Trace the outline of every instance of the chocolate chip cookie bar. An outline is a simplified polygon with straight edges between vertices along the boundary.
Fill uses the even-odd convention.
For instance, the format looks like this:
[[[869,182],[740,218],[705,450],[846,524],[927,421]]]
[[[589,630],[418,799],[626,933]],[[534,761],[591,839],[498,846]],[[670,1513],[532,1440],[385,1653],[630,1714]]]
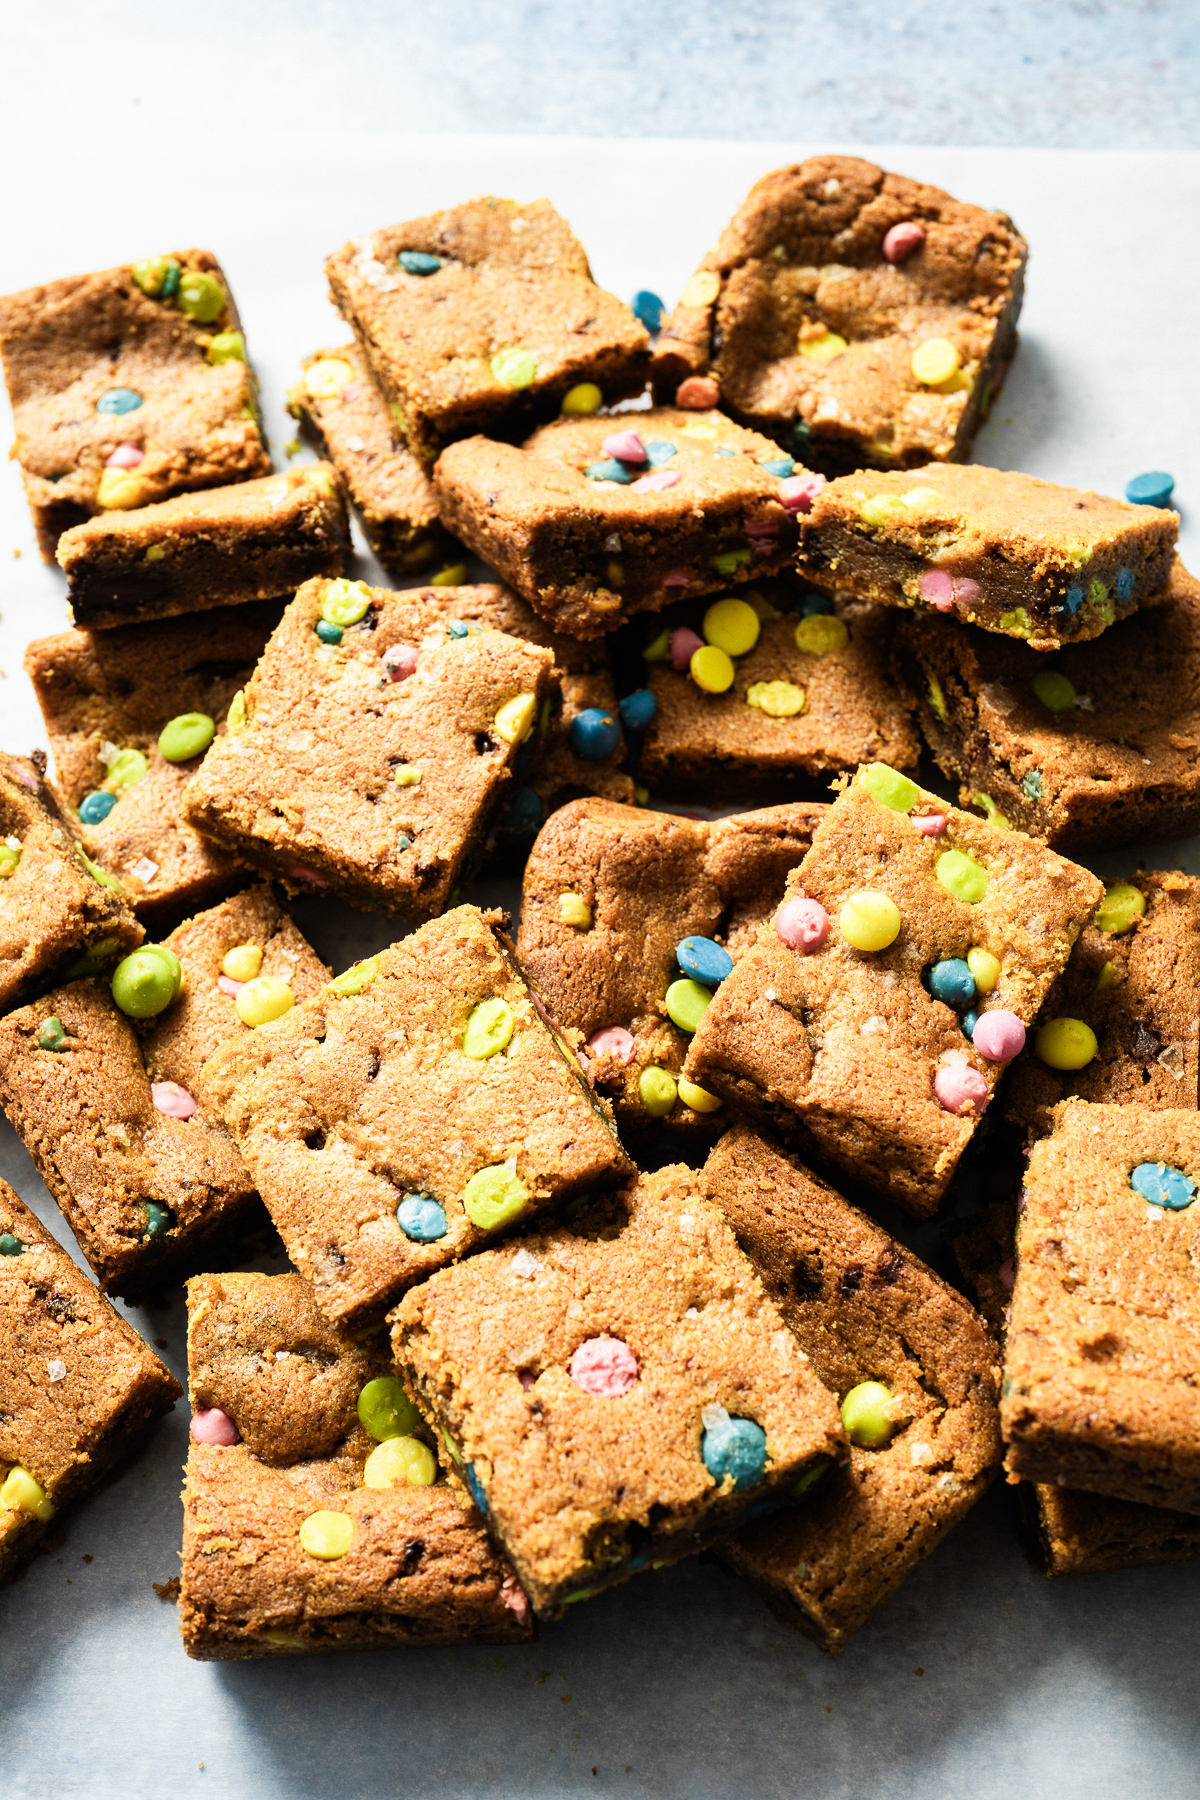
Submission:
[[[1070,854],[1192,834],[1200,828],[1200,584],[1176,560],[1165,592],[1154,605],[1113,626],[1100,641],[1071,645],[1050,659],[1015,641],[927,615],[904,618],[897,640],[897,675],[918,712],[923,732],[944,772],[960,783],[962,803],[998,808],[1013,825]]]
[[[376,232],[348,244],[325,263],[332,301],[350,325],[416,457],[429,464],[447,442],[477,433],[510,438],[557,414],[565,401],[594,409],[641,392],[648,368],[648,334],[626,306],[593,282],[585,251],[546,199],[524,204],[488,196]]]
[[[850,1441],[849,1453],[795,1508],[743,1528],[714,1548],[719,1557],[758,1588],[773,1611],[827,1649],[840,1649],[976,1502],[999,1470],[1002,1453],[997,1412],[1000,1373],[995,1344],[968,1303],[912,1254],[789,1155],[741,1125],[724,1136],[705,1164],[701,1183],[708,1198],[720,1208],[791,1331],[841,1406]]]
[[[188,1283],[189,1381],[193,1414],[185,1484],[180,1627],[187,1655],[202,1660],[240,1660],[346,1649],[518,1642],[534,1635],[530,1607],[508,1564],[494,1551],[475,1511],[439,1473],[418,1415],[393,1373],[382,1336],[358,1340],[334,1329],[316,1311],[306,1284],[296,1275],[227,1274],[198,1276]]]
[[[13,1007],[81,963],[98,965],[139,944],[143,934],[121,885],[88,857],[45,774],[45,754],[38,751],[32,759],[0,754],[0,1012]]]
[[[231,704],[225,735],[214,744],[185,791],[184,814],[202,834],[295,889],[332,890],[358,905],[423,920],[444,911],[482,849],[494,818],[510,796],[514,764],[553,688],[551,652],[492,630],[470,634],[414,592],[395,593],[344,580],[308,582],[287,609],[250,681]]]
[[[842,590],[859,599],[930,613],[1027,643],[1033,651],[1053,651],[1097,637],[1115,622],[1161,596],[1170,578],[1178,531],[1178,513],[1055,485],[1035,477],[982,467],[932,465],[905,473],[860,472],[827,484],[816,493],[802,525],[797,559],[801,572],[820,586]]]
[[[264,886],[190,919],[165,941],[165,952],[179,964],[178,993],[150,994],[148,1003],[163,1002],[157,1012],[145,1014],[130,977],[146,974],[139,964],[164,952],[146,950],[118,965],[111,982],[100,978],[74,980],[0,1020],[0,1101],[105,1290],[136,1301],[221,1256],[261,1217],[252,1180],[229,1135],[200,1094],[199,1068],[220,1045],[252,1034],[251,1022],[320,990],[329,973]],[[241,971],[240,981],[225,972],[226,964]]]
[[[798,472],[772,441],[733,423],[718,412],[660,408],[620,417],[565,418],[543,428],[519,446],[475,436],[452,446],[441,455],[432,475],[442,518],[458,537],[514,587],[555,630],[586,639],[609,632],[631,614],[771,574],[789,563],[797,541],[796,516],[821,480]]]
[[[630,1167],[603,1103],[594,1098],[573,1056],[545,1022],[494,916],[461,906],[341,975],[314,999],[210,1058],[199,1079],[202,1100],[231,1130],[296,1268],[311,1283],[318,1309],[337,1325],[375,1319],[414,1281],[580,1195],[626,1178]]]
[[[222,612],[100,632],[74,630],[32,642],[24,666],[34,685],[50,741],[57,779],[91,859],[121,882],[139,916],[154,929],[212,902],[246,876],[245,865],[193,829],[182,813],[182,793],[208,743],[225,732],[230,701],[248,679],[282,613],[279,602],[259,602]]]
[[[964,461],[1015,352],[1028,246],[1007,216],[956,200],[941,190],[852,157],[819,156],[762,177],[692,276],[657,340],[653,364],[654,393],[661,402],[719,404],[735,418],[775,436],[812,467],[832,473],[865,466],[905,468],[932,460]]]
[[[392,1315],[395,1360],[408,1390],[446,1446],[454,1469],[486,1518],[539,1615],[552,1615],[650,1564],[676,1561],[750,1516],[785,1503],[843,1450],[837,1408],[692,1171],[676,1164],[638,1179],[615,1195],[583,1206],[564,1224],[443,1271],[410,1293]]]
[[[804,859],[825,806],[798,802],[709,822],[637,809],[597,799],[581,799],[562,808],[541,830],[526,864],[518,945],[521,966],[550,1013],[587,1059],[591,1080],[612,1099],[619,1125],[643,1132],[659,1121],[673,1131],[708,1133],[725,1125],[726,1113],[719,1096],[681,1078],[696,1020],[740,956],[748,950],[782,894],[786,877]]]
[[[881,763],[861,769],[818,826],[803,866],[789,877],[784,902],[702,1014],[685,1063],[684,1076],[820,1152],[920,1218],[935,1212],[1007,1062],[1018,1054],[1042,1002],[1104,890],[1096,878],[1029,839],[960,812]]]
[[[0,1180],[0,1578],[18,1571],[46,1530],[111,1472],[129,1460],[159,1417],[171,1409],[182,1390],[161,1361],[97,1291],[6,1183]]]
[[[192,249],[90,274],[64,278],[0,298],[0,351],[16,429],[15,451],[44,559],[52,563],[60,533],[96,514],[145,506],[178,493],[266,475],[271,467],[237,311],[224,273],[210,252]]]

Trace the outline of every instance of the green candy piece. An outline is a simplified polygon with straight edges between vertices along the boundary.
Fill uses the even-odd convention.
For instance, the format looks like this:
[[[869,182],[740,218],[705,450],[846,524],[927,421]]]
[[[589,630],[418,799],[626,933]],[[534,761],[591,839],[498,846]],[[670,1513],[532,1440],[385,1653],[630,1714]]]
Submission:
[[[467,1215],[477,1227],[487,1230],[495,1229],[512,1221],[524,1210],[530,1194],[509,1163],[481,1169],[468,1182],[463,1193],[463,1204]]]
[[[860,785],[882,804],[892,809],[905,813],[909,812],[919,797],[919,790],[913,782],[886,764],[876,762],[865,768],[859,776]]]
[[[671,640],[672,634],[669,629],[665,629],[650,640],[643,652],[644,659],[649,662],[665,662],[670,660],[671,652]]]
[[[1094,922],[1099,930],[1110,935],[1120,935],[1132,928],[1145,912],[1145,899],[1140,890],[1131,884],[1121,883],[1108,888],[1094,915]]]
[[[88,872],[99,884],[118,892],[124,892],[121,882],[114,876],[94,862],[83,850],[81,846],[75,845],[76,851],[81,861]]]
[[[537,362],[532,353],[520,348],[509,348],[496,353],[490,360],[491,371],[497,380],[508,388],[516,390],[525,388],[533,383],[537,375]]]
[[[928,693],[930,704],[935,714],[943,723],[947,722],[948,710],[943,690],[936,676],[930,676],[928,684]]]
[[[208,362],[216,367],[232,361],[247,362],[247,357],[244,336],[241,331],[235,330],[217,334],[211,340],[206,353]]]
[[[1031,685],[1035,694],[1042,703],[1054,712],[1068,710],[1074,707],[1077,695],[1075,687],[1066,676],[1056,671],[1044,670],[1033,676]]]
[[[511,1009],[506,1002],[498,997],[492,997],[479,1003],[469,1015],[464,1031],[462,1048],[465,1055],[476,1060],[485,1060],[505,1049],[513,1037],[515,1022]]]
[[[22,1254],[25,1248],[24,1242],[12,1232],[7,1231],[0,1233],[0,1256],[16,1256]]]
[[[140,782],[148,772],[149,765],[147,757],[137,749],[124,749],[109,764],[104,786],[107,790],[118,793],[123,792]]]
[[[36,1035],[37,1047],[47,1051],[60,1052],[67,1048],[68,1035],[60,1018],[56,1015],[50,1015],[40,1026]]]
[[[692,1035],[696,1031],[713,997],[713,990],[694,980],[688,978],[675,981],[668,988],[665,1001],[668,1016],[681,1031]]]
[[[132,265],[131,272],[135,284],[150,298],[170,298],[177,292],[181,273],[181,265],[173,258],[159,255],[142,259]]]
[[[375,956],[357,962],[328,984],[329,991],[346,996],[355,995],[364,991],[376,977],[379,967],[379,957]]]
[[[181,276],[178,292],[179,305],[185,313],[198,324],[207,324],[216,320],[225,306],[225,292],[214,276],[202,271],[188,270]]]
[[[172,1216],[169,1210],[158,1203],[147,1201],[143,1203],[144,1224],[143,1229],[143,1238],[147,1243],[156,1244],[165,1239],[173,1223]]]
[[[104,966],[120,948],[120,941],[113,937],[107,937],[100,940],[64,971],[62,980],[71,980],[87,978],[100,972]]]
[[[893,1435],[895,1428],[885,1409],[892,1398],[891,1390],[883,1383],[876,1381],[867,1381],[852,1388],[841,1403],[841,1417],[851,1443],[859,1447],[873,1449],[883,1447]]]
[[[1032,624],[1028,611],[1023,607],[1017,607],[1001,615],[998,622],[1001,630],[1020,637],[1029,637],[1032,633]]]
[[[164,1011],[176,996],[181,984],[181,967],[173,953],[161,946],[144,946],[122,960],[114,971],[111,987],[115,1004],[129,1016],[137,1018],[153,1017]]]
[[[0,842],[0,879],[10,878],[15,872],[19,864],[21,856],[21,846],[13,846],[5,842]]]
[[[941,853],[935,866],[936,877],[945,890],[952,896],[970,904],[975,904],[983,899],[988,883],[987,873],[979,863],[962,851],[955,849]]]
[[[831,1462],[826,1458],[820,1458],[805,1470],[791,1489],[792,1496],[797,1499],[812,1491],[828,1472]]]
[[[750,549],[739,549],[716,554],[710,560],[711,566],[717,573],[729,577],[733,576],[740,566],[749,563],[751,556]]]
[[[344,634],[342,628],[324,619],[319,619],[316,624],[315,629],[316,634],[322,643],[333,645],[340,643]]]
[[[175,717],[165,726],[158,739],[158,748],[166,761],[175,764],[191,760],[202,755],[213,741],[216,729],[214,720],[208,715],[198,712],[190,712]]]
[[[421,1415],[408,1397],[400,1380],[393,1376],[383,1376],[370,1380],[359,1393],[357,1404],[358,1418],[369,1435],[380,1442],[396,1437],[411,1435],[421,1423]]]
[[[323,592],[319,609],[321,618],[327,623],[344,629],[361,621],[369,610],[371,603],[371,594],[365,583],[336,578],[328,583]]]
[[[672,1110],[678,1100],[678,1083],[669,1071],[657,1066],[649,1066],[641,1072],[638,1082],[638,1095],[641,1102],[652,1118],[663,1117]]]

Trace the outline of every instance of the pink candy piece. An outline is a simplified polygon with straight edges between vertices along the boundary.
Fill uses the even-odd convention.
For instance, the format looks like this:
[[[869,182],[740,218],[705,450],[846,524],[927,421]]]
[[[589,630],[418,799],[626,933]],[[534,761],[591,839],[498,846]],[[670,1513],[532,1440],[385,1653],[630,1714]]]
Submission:
[[[775,924],[778,935],[785,944],[806,954],[820,948],[826,940],[830,929],[830,919],[826,910],[819,902],[807,897],[794,897],[783,904],[776,915]]]
[[[596,1031],[587,1041],[587,1050],[596,1058],[607,1056],[619,1066],[624,1067],[632,1060],[635,1050],[635,1041],[631,1033],[625,1028],[617,1026],[609,1026]]]
[[[779,519],[764,518],[746,514],[743,519],[743,528],[747,536],[753,538],[776,538],[779,530]]]
[[[988,1085],[984,1077],[969,1065],[963,1052],[950,1052],[943,1066],[938,1070],[934,1080],[934,1091],[943,1108],[958,1116],[968,1112],[982,1113],[989,1099]]]
[[[955,604],[974,602],[980,595],[980,585],[969,578],[953,577],[945,570],[929,569],[921,575],[918,585],[919,597],[937,610],[950,611]]]
[[[681,477],[678,471],[668,470],[661,470],[642,476],[630,485],[630,492],[650,492],[665,491],[678,483]]]
[[[602,1398],[619,1398],[630,1390],[638,1376],[637,1360],[627,1345],[620,1339],[602,1336],[587,1340],[578,1347],[571,1360],[569,1372],[576,1385],[592,1396]]]
[[[217,984],[220,990],[230,997],[236,999],[245,983],[237,981],[221,973],[217,978]]]
[[[660,586],[664,588],[673,587],[686,587],[691,584],[692,578],[691,571],[680,568],[668,571],[661,577]]]
[[[963,577],[959,577],[954,580],[954,597],[956,602],[971,603],[979,598],[981,590],[979,584],[972,579]]]
[[[1020,1018],[1008,1009],[996,1008],[979,1013],[972,1035],[972,1045],[978,1054],[992,1062],[1008,1062],[1018,1055],[1025,1046],[1026,1030]]]
[[[601,444],[601,456],[631,463],[643,463],[647,461],[647,452],[639,432],[634,429],[627,429],[609,436]]]
[[[197,1443],[227,1448],[241,1441],[240,1433],[231,1418],[218,1407],[194,1412],[190,1424],[190,1435]]]
[[[145,452],[140,446],[132,442],[126,442],[116,446],[106,459],[105,467],[131,469],[137,467],[144,458]]]
[[[672,633],[670,655],[673,668],[679,671],[687,670],[694,652],[704,647],[704,640],[694,631],[686,627],[679,627]]]
[[[1010,1256],[1005,1262],[1001,1264],[997,1272],[998,1279],[1005,1288],[1011,1292],[1014,1285],[1015,1276],[1014,1257]]]
[[[807,472],[800,475],[795,475],[782,479],[779,484],[779,499],[788,513],[810,513],[814,500],[826,483],[825,476],[817,473]]]
[[[528,1370],[521,1370],[518,1377],[523,1390],[528,1391],[536,1384],[536,1378],[532,1371]]]
[[[13,771],[15,778],[22,786],[35,793],[38,791],[39,783],[36,775],[29,770],[18,766]]]
[[[884,256],[890,263],[898,264],[904,261],[925,241],[926,233],[921,225],[912,220],[894,225],[885,235],[882,246]]]
[[[505,1577],[502,1583],[501,1596],[504,1604],[515,1616],[519,1623],[524,1623],[528,1618],[530,1609],[528,1600],[515,1575],[510,1574]]]
[[[320,887],[325,887],[329,885],[328,878],[305,865],[295,864],[289,866],[286,872],[292,878],[306,881]]]
[[[352,382],[342,389],[338,397],[343,404],[350,403],[358,397],[362,391],[360,384]]]
[[[928,836],[935,836],[944,834],[948,827],[948,819],[946,815],[938,813],[913,816],[911,820],[914,827],[920,834]]]
[[[711,378],[695,376],[683,380],[676,392],[675,403],[677,407],[689,410],[704,410],[716,406],[720,399],[720,390],[717,382]]]
[[[381,661],[384,673],[391,682],[399,682],[408,678],[415,672],[418,662],[418,652],[415,647],[405,644],[397,644],[390,647],[383,655]]]
[[[172,1081],[151,1083],[151,1099],[156,1109],[166,1116],[179,1120],[187,1120],[197,1109],[197,1101],[186,1089]]]

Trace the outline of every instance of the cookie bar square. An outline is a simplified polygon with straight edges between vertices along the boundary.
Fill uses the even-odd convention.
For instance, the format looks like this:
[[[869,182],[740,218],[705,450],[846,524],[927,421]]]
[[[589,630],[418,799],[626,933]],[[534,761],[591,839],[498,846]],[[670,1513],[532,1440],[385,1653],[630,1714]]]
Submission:
[[[302,1000],[321,988],[329,973],[265,887],[260,886],[188,921],[164,942],[182,964],[182,991],[158,1016],[136,1022],[117,1006],[107,979],[76,980],[0,1020],[0,1101],[105,1290],[134,1301],[175,1281],[227,1250],[260,1215],[254,1185],[229,1135],[199,1094],[201,1064],[223,1043],[250,1035],[237,1007],[238,984],[221,972],[228,951],[252,944],[261,953],[260,974]]]
[[[612,1099],[620,1126],[644,1131],[658,1121],[671,1130],[702,1133],[720,1129],[726,1118],[717,1096],[680,1080],[694,1021],[683,1007],[704,1004],[714,985],[749,947],[782,894],[786,876],[802,862],[826,806],[798,802],[709,822],[637,809],[597,799],[580,799],[559,810],[540,832],[526,865],[518,942],[520,964],[553,1018],[587,1057],[591,1080]]]
[[[202,1660],[239,1660],[344,1649],[519,1642],[534,1635],[530,1608],[510,1568],[491,1546],[478,1514],[438,1472],[416,1412],[393,1374],[384,1337],[357,1341],[322,1320],[301,1277],[229,1274],[198,1276],[188,1283],[190,1397],[194,1411],[185,1482],[180,1627],[187,1655]]]
[[[758,617],[757,631],[744,612],[732,615],[743,635],[725,635],[732,609],[729,599],[671,608],[665,618],[647,627],[647,679],[657,707],[643,737],[638,772],[650,787],[664,786],[672,792],[727,792],[739,799],[756,790],[823,789],[829,779],[875,759],[915,772],[920,748],[917,733],[888,669],[896,619],[887,609],[830,598],[792,581],[778,580],[757,585],[742,600]],[[689,667],[702,642],[718,643],[722,636],[735,647],[725,689],[715,692],[706,670],[698,681]]]
[[[647,332],[624,304],[594,284],[585,252],[567,224],[545,199],[525,204],[485,196],[435,214],[387,228],[348,244],[325,263],[333,302],[352,329],[417,458],[431,463],[445,443],[477,433],[510,438],[557,414],[565,395],[577,385],[593,384],[607,404],[642,392],[649,364]]]
[[[440,1272],[407,1296],[392,1315],[395,1360],[411,1396],[447,1444],[454,1466],[510,1559],[537,1613],[549,1616],[649,1564],[676,1561],[753,1514],[784,1503],[844,1446],[837,1409],[692,1170],[676,1164],[638,1179],[614,1196],[585,1205],[563,1225]]]
[[[25,1561],[50,1522],[57,1520],[113,1470],[128,1461],[158,1418],[171,1409],[182,1389],[159,1359],[101,1295],[7,1185],[0,1180],[0,1576],[10,1575]]]
[[[1069,854],[1191,834],[1200,827],[1200,585],[1176,560],[1165,592],[1154,605],[1113,626],[1100,641],[1066,647],[1051,661],[1018,642],[927,615],[904,618],[897,639],[897,670],[940,767],[960,784],[963,804],[996,805],[1013,824]]]
[[[858,472],[827,484],[817,492],[802,523],[797,565],[809,579],[867,601],[933,613],[1026,643],[1035,651],[1052,651],[1093,638],[1163,592],[1172,573],[1179,514],[1056,485],[1035,477],[978,466],[932,465],[905,473]]]
[[[411,593],[396,594],[348,581],[307,583],[288,607],[252,677],[231,707],[226,734],[214,744],[185,791],[184,814],[202,834],[293,887],[332,888],[358,906],[428,919],[444,910],[482,848],[493,819],[507,797],[519,747],[533,732],[540,705],[551,693],[553,660],[549,651],[497,632],[461,633],[443,611]]]
[[[69,606],[76,625],[103,629],[289,595],[309,578],[341,575],[350,543],[344,492],[337,471],[329,463],[312,463],[269,477],[183,495],[149,506],[107,513],[70,528],[58,541],[57,559],[67,576]]]
[[[822,1380],[843,1405],[850,1436],[849,1459],[830,1471],[802,1505],[748,1526],[715,1547],[717,1555],[758,1589],[773,1611],[827,1649],[840,1649],[982,1495],[999,1469],[1002,1453],[997,1410],[1000,1372],[996,1345],[969,1304],[923,1263],[797,1161],[742,1125],[723,1136],[705,1164],[701,1183],[708,1198],[720,1208],[766,1289]]]
[[[1092,921],[1085,925],[1062,974],[1049,991],[1025,1049],[1013,1063],[1003,1095],[1003,1114],[1027,1134],[1042,1135],[1049,1130],[1054,1105],[1068,1098],[1160,1108],[1197,1108],[1200,1098],[1200,881],[1173,872],[1138,875],[1110,886]]]
[[[198,765],[198,753],[179,758],[179,750],[202,750],[209,722],[223,735],[231,700],[248,679],[283,611],[279,602],[259,602],[225,612],[99,632],[76,630],[34,641],[26,651],[25,668],[34,685],[50,741],[57,779],[88,853],[100,867],[119,878],[139,916],[153,927],[210,903],[246,874],[234,856],[199,835],[182,815],[182,791]],[[197,715],[194,737],[165,738],[169,759],[159,745],[165,729],[185,715]]]
[[[1071,1099],[1055,1108],[1053,1133],[1033,1146],[1025,1181],[1025,1203],[1018,1226],[1016,1275],[1005,1351],[1002,1420],[1010,1477],[1085,1489],[1121,1499],[1200,1514],[1200,1404],[1196,1383],[1197,1298],[1191,1273],[1200,1221],[1194,1202],[1200,1187],[1200,1116],[1194,1111],[1097,1104]]]
[[[433,488],[426,468],[409,449],[400,417],[386,402],[357,343],[319,351],[304,359],[302,379],[289,390],[287,408],[321,457],[333,465],[343,481],[372,550],[390,574],[401,581],[440,554],[450,554],[454,542],[440,525]]]
[[[810,493],[771,440],[736,425],[719,413],[660,408],[619,417],[570,418],[545,426],[520,446],[474,437],[451,446],[439,459],[432,476],[443,521],[557,630],[583,639],[603,635],[636,611],[660,609],[673,600],[722,589],[780,569],[789,562],[797,541],[796,510]]]
[[[148,505],[178,493],[266,475],[271,466],[237,311],[224,273],[210,252],[192,249],[82,276],[73,276],[0,297],[0,351],[16,428],[15,451],[44,559],[52,563],[60,533],[98,513]]]
[[[17,1005],[79,963],[133,949],[144,935],[120,883],[88,858],[45,775],[45,756],[39,751],[32,760],[0,753],[0,1012]]]
[[[804,1137],[831,1160],[921,1218],[935,1212],[1007,1061],[1013,1057],[1104,889],[1095,877],[1023,836],[958,811],[880,763],[861,769],[818,826],[804,864],[789,877],[784,904],[713,998],[692,1040],[683,1074],[788,1135]]]
[[[494,915],[461,906],[347,972],[312,1000],[213,1056],[201,1074],[203,1100],[233,1133],[295,1266],[311,1283],[319,1310],[335,1324],[375,1318],[415,1281],[492,1241],[495,1233],[627,1176],[630,1166],[602,1102],[595,1100],[574,1058],[545,1023]]]
[[[943,191],[853,157],[818,156],[760,179],[693,275],[657,341],[652,369],[656,398],[673,402],[686,382],[710,390],[731,415],[778,438],[813,467],[833,473],[867,465],[903,468],[933,460],[964,461],[1014,354],[1028,247],[1007,215],[958,201]]]

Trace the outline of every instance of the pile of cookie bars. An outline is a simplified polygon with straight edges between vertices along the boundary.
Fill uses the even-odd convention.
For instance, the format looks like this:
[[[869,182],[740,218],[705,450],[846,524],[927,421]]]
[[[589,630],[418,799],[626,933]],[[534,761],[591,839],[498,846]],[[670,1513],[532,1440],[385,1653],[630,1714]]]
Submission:
[[[823,1647],[839,1649],[1005,1468],[1040,1565],[1054,1575],[1200,1554],[1198,999],[1200,883],[1170,871],[1104,884],[1073,856],[1200,830],[1200,588],[1175,558],[1178,515],[966,461],[1016,349],[1027,247],[1011,220],[853,158],[822,156],[759,181],[668,313],[645,291],[629,307],[594,284],[584,250],[549,203],[483,198],[355,240],[327,260],[331,296],[354,336],[307,358],[288,404],[320,458],[273,473],[244,335],[225,274],[209,252],[183,250],[0,298],[0,338],[22,474],[44,556],[65,571],[75,628],[32,643],[26,661],[53,749],[0,767],[0,1099],[96,1275],[97,1287],[0,1183],[0,1567],[19,1568],[51,1521],[133,1452],[181,1389],[112,1304],[187,1285],[192,1428],[184,1494],[180,1627],[190,1656],[241,1659],[358,1646],[508,1641],[639,1570],[708,1551]],[[334,975],[288,915],[292,896],[395,918],[392,945]],[[943,1209],[967,1297],[876,1222],[882,1201],[922,1221]],[[469,882],[523,866],[521,923],[462,899]],[[352,578],[348,501],[395,589]],[[246,1272],[270,1222],[294,1273]],[[923,742],[958,793],[958,806],[915,779]]]

